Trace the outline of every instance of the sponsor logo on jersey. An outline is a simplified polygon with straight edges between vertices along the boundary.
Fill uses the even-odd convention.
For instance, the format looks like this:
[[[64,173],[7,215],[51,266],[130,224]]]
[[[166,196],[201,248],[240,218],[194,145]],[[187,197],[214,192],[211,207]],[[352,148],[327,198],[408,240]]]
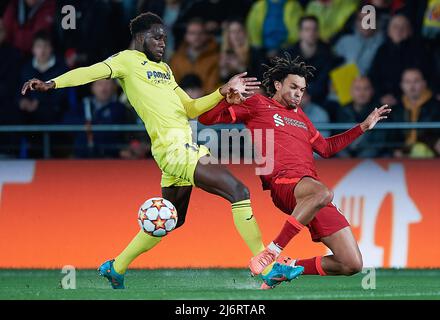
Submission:
[[[307,130],[308,130],[306,124],[304,122],[293,119],[286,117],[284,117],[284,121],[288,124],[294,126]]]
[[[147,71],[147,77],[149,80],[153,78],[155,79],[153,80],[170,80],[171,78],[171,74],[168,72],[166,73],[158,71]]]
[[[285,126],[285,125],[282,118],[279,114],[275,114],[273,117],[275,124],[277,127],[280,126]]]
[[[285,124],[298,127],[303,129],[308,130],[308,129],[305,123],[304,122],[293,119],[290,118],[285,116],[283,117],[281,117],[277,112],[273,117],[275,124],[277,127],[280,126],[285,126]]]

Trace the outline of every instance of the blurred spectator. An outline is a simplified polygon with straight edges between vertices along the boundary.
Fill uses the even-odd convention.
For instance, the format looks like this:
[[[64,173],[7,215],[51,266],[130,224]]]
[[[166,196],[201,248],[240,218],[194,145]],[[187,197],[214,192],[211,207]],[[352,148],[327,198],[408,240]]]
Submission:
[[[187,23],[195,18],[203,17],[206,24],[206,29],[207,33],[214,37],[220,43],[221,31],[221,25],[225,20],[236,17],[245,17],[253,1],[254,0],[182,0],[179,15],[175,23],[174,32],[176,39],[176,47],[178,47],[183,40]],[[150,2],[154,2],[157,0],[153,0]]]
[[[284,50],[294,58],[298,55],[307,64],[315,67],[314,76],[308,83],[308,87],[307,90],[314,102],[321,103],[327,95],[328,89],[329,78],[328,74],[335,64],[335,58],[331,52],[329,45],[326,44],[320,40],[319,27],[319,22],[315,16],[303,16],[299,22],[299,41],[293,46]]]
[[[327,112],[324,108],[317,104],[312,102],[311,98],[307,91],[306,91],[303,96],[303,97],[301,101],[301,106],[303,110],[308,117],[314,124],[324,123],[328,123],[331,121]],[[326,137],[330,136],[330,131],[326,130],[320,130],[321,134]]]
[[[53,24],[53,19],[55,12],[55,0],[12,0],[7,7],[3,17],[5,27],[7,31],[7,38],[10,43],[21,51],[25,55],[29,55],[31,52],[33,41],[35,34],[40,31],[45,31],[50,32]]]
[[[306,7],[306,15],[313,15],[317,17],[319,21],[321,39],[326,42],[330,42],[340,31],[342,31],[347,22],[356,11],[359,4],[359,0],[311,0]]]
[[[117,157],[121,148],[124,144],[124,137],[122,133],[115,131],[110,132],[92,131],[90,126],[101,124],[126,124],[125,111],[125,106],[121,103],[117,101],[116,90],[116,83],[112,80],[100,80],[93,82],[91,88],[92,96],[84,98],[81,107],[70,111],[66,116],[64,122],[68,124],[86,124],[86,132],[81,132],[76,134],[74,140],[74,154],[78,157]]]
[[[401,87],[403,92],[402,100],[400,104],[393,109],[391,117],[396,122],[421,122],[440,121],[440,103],[434,99],[421,70],[416,68],[409,68],[404,71],[402,75]],[[395,149],[395,156],[409,155],[411,157],[433,157],[435,154],[440,155],[440,150],[437,150],[440,138],[440,133],[438,129],[414,129],[403,132],[399,132],[395,131],[392,133],[393,141],[404,144],[404,147]]]
[[[139,3],[139,12],[146,12],[150,11],[162,17],[162,19],[166,28],[167,35],[166,46],[166,51],[164,60],[168,62],[175,50],[174,26],[179,16],[180,11],[181,7],[181,0],[141,0]]]
[[[61,89],[55,91],[50,94],[33,91],[28,92],[24,98],[17,89],[16,94],[19,95],[18,104],[20,119],[20,123],[29,125],[40,124],[56,124],[61,120],[69,105],[68,96],[68,91],[73,89]],[[40,31],[35,36],[32,48],[33,58],[22,67],[20,83],[22,84],[29,79],[36,78],[45,80],[49,80],[67,71],[67,67],[62,59],[61,59],[54,54],[52,40],[49,34],[44,31]],[[41,149],[42,141],[42,135],[34,134],[25,134],[22,139],[21,144],[21,157],[26,158],[38,158],[44,156]],[[62,151],[55,147],[56,143],[63,140],[63,134],[51,134],[52,148],[51,153],[60,157]]]
[[[194,19],[188,23],[185,36],[185,40],[172,57],[170,63],[175,78],[178,83],[184,76],[191,73],[199,76],[202,81],[204,93],[209,93],[215,90],[219,84],[219,47],[213,38],[208,35],[203,21],[199,19]]]
[[[298,22],[303,13],[301,5],[295,0],[259,0],[253,4],[247,17],[246,25],[250,43],[252,47],[261,49],[267,57],[274,56],[280,47],[295,43],[298,38]]]
[[[34,91],[30,91],[25,97],[20,96],[19,101],[19,108],[23,122],[26,124],[53,124],[59,122],[68,107],[67,102],[67,93],[66,89],[61,89],[48,94]],[[67,71],[67,67],[63,60],[54,55],[52,41],[48,33],[41,31],[35,35],[32,48],[33,58],[23,66],[21,73],[21,84],[30,79],[35,78],[49,80]]]
[[[422,29],[422,35],[429,39],[440,39],[440,0],[429,0],[426,6],[425,11],[423,16]]]
[[[404,5],[405,0],[369,0],[364,2],[367,5],[371,5],[375,8],[376,14],[376,25],[379,30],[386,32],[386,28],[392,16],[401,11],[401,10]]]
[[[197,75],[193,74],[187,74],[187,75],[183,77],[179,84],[179,85],[192,99],[196,99],[202,97],[204,94],[202,86],[202,82],[200,78]]]
[[[378,50],[373,62],[369,76],[370,76],[381,104],[396,105],[400,94],[400,81],[403,70],[412,67],[418,67],[425,73],[430,66],[427,55],[421,43],[412,37],[412,29],[409,20],[403,15],[398,14],[392,17],[389,24],[387,33],[388,38]]]
[[[250,61],[250,48],[245,28],[242,22],[238,20],[231,20],[224,24],[224,28],[221,45],[220,68],[220,76],[223,83],[227,82],[233,75],[246,71],[248,69],[248,65]]]
[[[338,109],[336,122],[347,123],[360,123],[365,120],[375,107],[379,107],[377,103],[373,100],[374,96],[374,90],[369,78],[362,76],[353,81],[351,89],[351,93],[353,100],[350,104]],[[364,158],[368,158],[379,157],[388,155],[386,152],[386,131],[377,129],[367,132],[341,152],[338,155],[344,157],[344,156]]]
[[[342,36],[336,43],[334,47],[335,52],[338,56],[343,57],[346,63],[355,63],[363,76],[364,75],[368,74],[372,63],[377,51],[384,41],[384,35],[380,29],[367,28],[363,28],[362,21],[366,15],[359,11],[356,18],[355,25],[355,29],[353,33]]]

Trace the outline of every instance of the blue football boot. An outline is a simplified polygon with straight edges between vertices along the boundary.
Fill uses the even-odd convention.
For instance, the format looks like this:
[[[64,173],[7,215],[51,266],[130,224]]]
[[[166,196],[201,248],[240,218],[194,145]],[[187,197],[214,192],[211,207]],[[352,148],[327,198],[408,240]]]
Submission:
[[[304,267],[300,266],[292,266],[276,262],[269,273],[265,275],[261,275],[262,281],[263,279],[263,283],[260,288],[264,290],[271,289],[283,282],[287,281],[288,283],[292,280],[297,279],[304,271]]]
[[[105,277],[110,283],[113,289],[125,289],[124,282],[124,275],[117,273],[114,269],[113,265],[114,259],[113,260],[109,260],[103,263],[98,269],[99,275]]]

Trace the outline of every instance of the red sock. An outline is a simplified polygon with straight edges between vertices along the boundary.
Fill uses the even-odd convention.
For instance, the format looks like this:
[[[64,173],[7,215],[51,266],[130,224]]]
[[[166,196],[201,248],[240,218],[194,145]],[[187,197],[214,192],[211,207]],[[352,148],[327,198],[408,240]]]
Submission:
[[[327,274],[325,272],[322,268],[321,262],[322,258],[321,256],[312,258],[309,259],[297,260],[295,264],[296,265],[303,266],[304,270],[303,275],[319,275],[323,276]]]
[[[290,216],[285,223],[280,233],[275,239],[273,242],[274,243],[279,247],[282,249],[286,247],[290,240],[300,232],[304,226],[300,223],[298,222],[294,216]]]

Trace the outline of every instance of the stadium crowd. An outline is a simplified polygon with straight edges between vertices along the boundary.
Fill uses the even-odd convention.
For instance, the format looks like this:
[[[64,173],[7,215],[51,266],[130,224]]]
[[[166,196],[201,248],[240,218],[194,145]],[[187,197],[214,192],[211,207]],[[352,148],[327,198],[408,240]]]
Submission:
[[[99,0],[93,1],[71,0],[10,0],[0,2],[0,125],[65,124],[83,124],[87,128],[94,124],[138,124],[139,120],[114,80],[101,80],[83,87],[57,90],[49,94],[32,92],[24,96],[19,95],[21,85],[30,78],[48,80],[71,69],[99,62],[115,53],[132,47],[128,25],[130,20],[141,12],[151,11],[162,17],[168,33],[165,61],[169,64],[179,85],[194,99],[214,90],[233,75],[245,71],[261,79],[264,72],[263,64],[268,63],[271,57],[288,52],[292,57],[299,56],[308,64],[316,67],[315,77],[310,82],[302,103],[306,113],[314,123],[350,123],[362,121],[374,108],[386,103],[394,108],[389,122],[440,122],[440,0],[256,0]],[[137,159],[150,156],[148,139],[144,133],[95,132],[88,129],[83,132],[51,134],[52,156],[66,158],[103,157]],[[365,135],[337,156],[342,157],[403,157],[430,158],[440,156],[440,129],[375,130]],[[0,133],[0,157],[42,158],[42,135],[38,133]],[[66,29],[62,23],[66,16],[65,5],[72,5],[76,12],[75,29]],[[361,9],[375,7],[374,16]],[[339,131],[322,131],[327,136]]]

